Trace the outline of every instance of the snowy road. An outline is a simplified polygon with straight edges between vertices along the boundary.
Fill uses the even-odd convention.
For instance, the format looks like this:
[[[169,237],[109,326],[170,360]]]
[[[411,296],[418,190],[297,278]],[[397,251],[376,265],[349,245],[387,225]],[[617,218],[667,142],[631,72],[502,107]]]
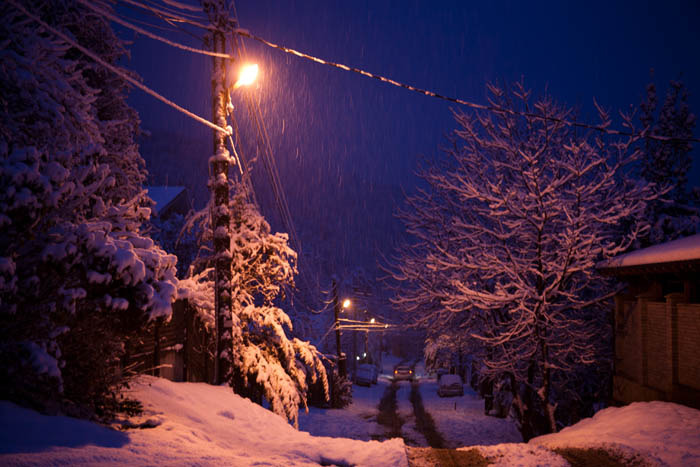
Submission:
[[[412,395],[412,384],[406,380],[391,384],[387,375],[379,378],[378,384],[367,388],[353,385],[353,403],[346,409],[323,409],[311,408],[309,414],[300,414],[300,429],[317,436],[340,436],[363,440],[379,440],[401,437],[408,446],[453,448],[474,445],[490,445],[509,442],[523,442],[520,434],[512,421],[483,415],[483,401],[465,385],[465,396],[459,397],[441,398],[437,396],[437,384],[434,379],[423,378],[413,385],[413,390],[418,392],[421,406],[416,410],[417,394]]]

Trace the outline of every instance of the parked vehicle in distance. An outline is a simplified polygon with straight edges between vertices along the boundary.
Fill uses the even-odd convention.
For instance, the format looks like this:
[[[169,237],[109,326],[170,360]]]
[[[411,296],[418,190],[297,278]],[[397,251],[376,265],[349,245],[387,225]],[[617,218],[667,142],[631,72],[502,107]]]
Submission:
[[[373,383],[376,384],[378,379],[379,371],[379,367],[373,364],[368,364],[371,368],[373,372]]]
[[[378,368],[370,363],[362,363],[357,366],[358,374],[361,368],[362,369],[363,377],[364,378],[364,374],[368,372],[371,376],[370,377],[371,383],[376,384],[379,376],[379,368]]]
[[[355,384],[359,385],[363,385],[368,387],[374,382],[376,382],[375,370],[373,365],[366,364],[362,364],[358,366],[354,376],[354,380]]]
[[[438,368],[436,371],[436,380],[439,381],[442,376],[446,374],[449,374],[449,370],[446,368]]]
[[[452,374],[443,374],[439,380],[438,384],[438,388],[437,392],[440,397],[453,396],[464,396],[463,384],[460,376]]]
[[[413,371],[409,366],[401,365],[397,365],[394,370],[393,377],[394,381],[405,380],[413,381],[414,377]]]

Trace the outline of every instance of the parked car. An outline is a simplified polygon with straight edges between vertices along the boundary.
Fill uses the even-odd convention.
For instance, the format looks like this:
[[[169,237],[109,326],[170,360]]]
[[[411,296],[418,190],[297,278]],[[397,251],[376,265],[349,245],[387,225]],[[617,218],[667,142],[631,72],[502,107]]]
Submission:
[[[355,384],[359,385],[370,386],[374,382],[376,382],[375,370],[373,365],[366,364],[362,364],[357,367],[354,377]]]
[[[460,376],[452,374],[446,374],[441,376],[438,383],[438,388],[437,392],[440,397],[451,396],[464,396],[463,384]]]
[[[368,366],[370,366],[373,372],[373,383],[377,383],[379,372],[379,367],[373,364],[368,364]]]
[[[413,381],[414,377],[414,374],[412,369],[408,366],[402,365],[397,365],[394,370],[393,377],[394,381],[405,380]]]
[[[436,371],[436,379],[439,381],[442,376],[446,374],[449,374],[449,369],[445,368],[438,368]]]

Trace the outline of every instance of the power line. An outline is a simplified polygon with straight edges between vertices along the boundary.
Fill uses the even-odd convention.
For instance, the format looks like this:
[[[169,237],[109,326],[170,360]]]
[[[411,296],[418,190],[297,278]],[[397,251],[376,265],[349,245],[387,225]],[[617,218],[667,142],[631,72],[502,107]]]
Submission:
[[[151,16],[155,18],[159,19],[168,24],[177,30],[182,32],[196,39],[201,43],[204,39],[200,36],[186,29],[182,26],[180,22],[174,21],[160,13],[146,6],[146,13]],[[131,4],[122,2],[122,5],[132,10],[141,11],[136,9],[144,7],[138,7]],[[133,18],[129,18],[132,22],[142,23],[144,22],[136,20]],[[119,16],[125,16],[124,14]],[[157,27],[155,25],[150,26]]]
[[[160,16],[164,16],[168,18],[173,21],[189,24],[206,30],[215,30],[215,27],[213,25],[209,25],[190,19],[184,17],[179,14],[175,14],[167,11],[161,8],[158,8],[146,5],[140,2],[133,0],[118,0],[118,1],[132,5],[147,10]]]
[[[171,32],[182,32],[182,29],[179,29],[177,25],[166,26],[153,24],[146,21],[128,17],[127,15],[114,12],[116,13],[114,14],[121,18],[126,19],[135,23],[141,24],[147,26],[151,28],[158,29]]]
[[[131,29],[152,39],[157,40],[173,47],[179,48],[183,50],[204,55],[222,58],[234,58],[228,54],[213,52],[206,50],[198,49],[175,42],[157,35],[144,29],[134,25],[98,7],[93,5],[88,0],[77,0],[82,4],[99,14],[121,25]]]
[[[215,130],[228,135],[230,130],[221,127],[205,119],[182,107],[151,89],[115,66],[108,63],[92,52],[77,43],[65,34],[50,26],[14,0],[6,0],[12,5],[43,27],[68,43],[99,64],[103,66],[116,74],[126,81],[166,104],[172,107],[197,121],[206,125]]]
[[[197,12],[203,12],[203,11],[202,7],[186,4],[173,0],[160,0],[164,3],[176,8],[183,10]]]
[[[267,46],[314,62],[352,72],[371,78],[427,96],[444,100],[469,107],[474,109],[520,116],[556,122],[568,126],[583,128],[611,135],[624,136],[636,136],[661,141],[700,142],[700,138],[688,137],[673,137],[653,134],[639,133],[610,129],[605,126],[588,124],[555,117],[542,115],[530,112],[523,112],[491,105],[485,105],[439,94],[434,92],[396,81],[386,77],[368,72],[364,70],[339,63],[326,60],[268,41],[252,34],[247,29],[235,29],[235,34],[255,40]]]

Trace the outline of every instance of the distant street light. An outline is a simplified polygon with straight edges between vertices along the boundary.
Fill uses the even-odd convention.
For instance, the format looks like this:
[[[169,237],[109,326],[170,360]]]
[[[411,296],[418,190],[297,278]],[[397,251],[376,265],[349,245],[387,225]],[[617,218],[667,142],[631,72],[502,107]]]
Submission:
[[[237,89],[238,87],[245,86],[252,84],[255,80],[257,76],[258,72],[258,64],[247,64],[242,67],[240,71],[238,79],[234,85],[234,89]]]
[[[376,322],[375,318],[371,318],[370,321],[371,324],[374,324]]]
[[[345,310],[351,306],[351,301],[349,299],[345,299],[342,305]]]

